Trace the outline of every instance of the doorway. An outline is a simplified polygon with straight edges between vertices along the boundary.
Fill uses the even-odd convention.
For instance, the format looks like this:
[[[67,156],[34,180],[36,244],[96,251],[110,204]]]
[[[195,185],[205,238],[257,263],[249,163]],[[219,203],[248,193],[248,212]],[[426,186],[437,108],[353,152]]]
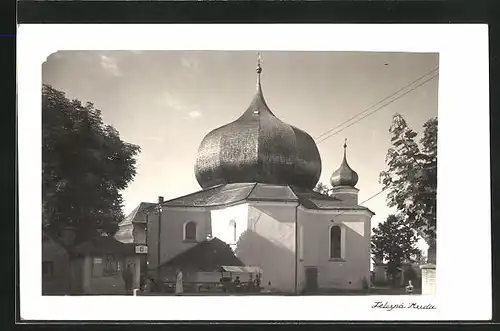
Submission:
[[[318,287],[318,271],[316,267],[306,267],[305,272],[306,284],[305,288],[307,292],[313,292],[317,291]]]

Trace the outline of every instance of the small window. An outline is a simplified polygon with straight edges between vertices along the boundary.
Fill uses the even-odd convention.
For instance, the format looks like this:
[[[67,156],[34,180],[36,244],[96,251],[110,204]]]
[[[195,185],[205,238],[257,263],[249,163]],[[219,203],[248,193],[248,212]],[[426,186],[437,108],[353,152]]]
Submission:
[[[341,250],[341,231],[342,233],[340,226],[332,226],[330,232],[330,258],[335,259],[339,259],[342,257]]]
[[[188,241],[195,241],[196,239],[196,235],[197,227],[195,222],[190,221],[185,224],[184,234],[184,239]]]
[[[43,277],[52,277],[53,275],[53,262],[51,261],[44,261],[46,262],[42,262],[42,273]]]

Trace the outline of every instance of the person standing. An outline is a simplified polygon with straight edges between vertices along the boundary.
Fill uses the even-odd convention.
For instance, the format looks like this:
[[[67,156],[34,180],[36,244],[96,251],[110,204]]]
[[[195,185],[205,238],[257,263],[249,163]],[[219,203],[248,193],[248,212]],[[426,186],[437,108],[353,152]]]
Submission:
[[[153,278],[149,278],[146,280],[145,291],[148,292],[153,292],[157,291],[155,280]]]
[[[183,293],[183,275],[181,270],[179,269],[178,268],[176,275],[176,282],[175,291],[176,295],[179,295]]]
[[[132,290],[133,284],[133,272],[131,266],[131,264],[129,263],[122,273],[122,277],[124,281],[125,287],[126,292],[130,292]]]

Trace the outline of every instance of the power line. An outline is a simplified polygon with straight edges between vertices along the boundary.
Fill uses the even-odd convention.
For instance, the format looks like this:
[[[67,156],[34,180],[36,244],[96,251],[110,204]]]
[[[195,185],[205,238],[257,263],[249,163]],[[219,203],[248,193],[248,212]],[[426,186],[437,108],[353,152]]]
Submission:
[[[360,206],[374,198],[386,191],[392,187],[392,185],[387,185],[389,186],[386,186],[380,191],[371,196],[358,204]],[[341,213],[336,215],[331,221],[333,221],[338,217],[342,215],[348,211],[345,211]],[[436,166],[427,166],[423,169],[431,169],[436,168]],[[435,194],[435,192],[428,192],[428,194]],[[419,193],[423,193],[425,192],[421,192]]]
[[[315,140],[316,140],[347,123],[351,120],[364,113],[368,111],[379,104],[392,97],[415,83],[431,73],[432,73],[439,69],[439,67],[436,67],[436,68],[430,71],[414,80],[410,83],[401,88],[392,94],[384,98],[373,104],[359,113],[353,116],[331,129],[316,137]]]
[[[353,122],[339,130],[334,132],[333,133],[318,141],[317,144],[318,144],[332,137],[353,125],[378,111],[392,103],[400,99],[411,92],[425,84],[438,76],[439,75],[435,75],[416,86],[410,90],[409,90],[403,94],[395,98],[383,105],[377,108],[371,112],[360,118],[357,121]]]
[[[320,140],[316,142],[319,143],[337,134],[370,115],[392,103],[399,99],[423,85],[438,76],[438,74],[435,75],[395,98],[379,107],[374,110],[361,118],[338,131],[334,131],[349,122],[353,119],[369,111],[378,105],[396,95],[405,89],[409,87],[418,81],[439,69],[438,67],[421,76],[389,96],[386,97],[357,114],[353,116],[331,129],[316,137],[315,140]],[[333,134],[327,135],[333,131]]]

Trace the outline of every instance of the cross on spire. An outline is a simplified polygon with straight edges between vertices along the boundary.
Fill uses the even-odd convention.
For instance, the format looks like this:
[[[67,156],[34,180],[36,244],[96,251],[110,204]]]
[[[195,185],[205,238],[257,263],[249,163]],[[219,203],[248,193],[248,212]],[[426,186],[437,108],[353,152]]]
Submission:
[[[344,146],[343,146],[345,150],[347,147],[347,138],[345,138],[344,142]]]

